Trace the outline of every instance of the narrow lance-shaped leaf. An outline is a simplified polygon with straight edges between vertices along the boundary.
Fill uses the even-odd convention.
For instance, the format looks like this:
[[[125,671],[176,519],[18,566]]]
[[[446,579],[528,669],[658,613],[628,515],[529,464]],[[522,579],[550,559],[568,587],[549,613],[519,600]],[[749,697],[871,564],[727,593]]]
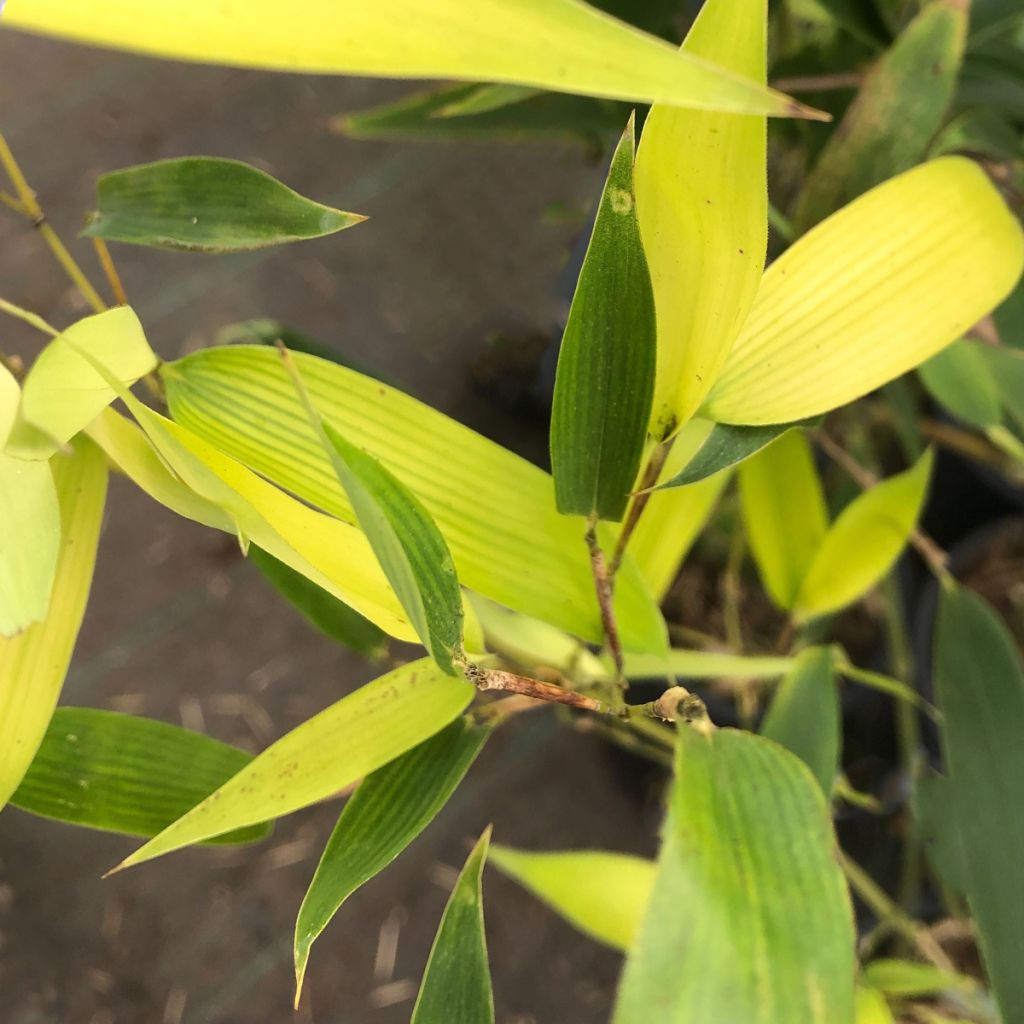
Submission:
[[[942,738],[947,767],[948,813],[958,833],[967,899],[976,924],[987,973],[1005,1022],[1024,1019],[1024,932],[1019,925],[1024,918],[1024,817],[1017,813],[1024,770],[1024,670],[1013,638],[994,610],[967,590],[950,583],[941,594],[936,631],[934,669],[942,720]]]
[[[811,769],[827,799],[831,797],[839,767],[841,736],[841,720],[838,688],[830,649],[822,647],[813,647],[800,652],[790,672],[779,683],[760,728],[760,734],[782,745],[798,756]]]
[[[336,702],[275,742],[215,792],[123,861],[117,869],[135,865],[222,833],[282,816],[331,796],[431,736],[457,717],[471,700],[475,689],[468,682],[445,675],[427,658],[394,669]]]
[[[730,467],[738,464],[756,454],[786,432],[798,427],[811,425],[815,420],[807,420],[796,423],[778,424],[763,426],[738,426],[716,423],[708,434],[704,442],[689,461],[679,471],[657,486],[656,491],[691,485]]]
[[[1024,430],[1024,351],[1009,348],[980,345],[978,350],[989,366],[999,391],[1000,399],[1004,408],[1020,429]]]
[[[858,987],[856,993],[856,1003],[855,1024],[895,1024],[895,1019],[883,993],[874,989],[862,987]]]
[[[657,312],[657,376],[650,431],[659,439],[694,414],[711,387],[752,304],[764,266],[767,237],[766,128],[764,117],[741,117],[655,105],[644,124],[636,164],[636,195],[641,233],[651,272]],[[708,60],[763,83],[766,75],[767,0],[706,0],[680,53]]]
[[[827,532],[828,524],[824,495],[807,439],[800,431],[791,431],[784,434],[753,457],[742,463],[739,470],[740,494],[744,525],[762,582],[775,603],[786,610],[792,608],[805,576]]]
[[[706,402],[703,414],[719,422],[753,425],[788,422],[820,414],[863,395],[916,366],[959,337],[1000,302],[1016,284],[1024,261],[1024,232],[982,170],[964,157],[944,157],[913,169],[873,189],[807,233],[766,270],[751,312]]]
[[[856,498],[845,508],[822,541],[800,585],[793,608],[795,616],[804,620],[835,611],[861,597],[885,575],[906,545],[922,510],[927,493],[933,459],[929,449],[913,467],[878,484]]]
[[[367,75],[375,77],[451,78],[475,81],[512,82],[538,87],[646,102],[672,103],[744,112],[789,115],[806,113],[806,108],[758,84],[690,56],[675,54],[673,47],[576,0],[387,0],[378,4],[348,3],[339,6],[334,0],[308,0],[288,18],[272,0],[249,0],[243,5],[225,7],[202,0],[180,0],[176,5],[109,5],[87,10],[74,0],[9,0],[3,21],[9,26],[172,58],[291,71]]]
[[[907,960],[882,958],[874,960],[866,965],[863,972],[865,982],[882,992],[895,997],[910,997],[930,995],[950,990],[974,988],[978,983],[972,978],[927,964]]]
[[[97,207],[83,233],[91,237],[160,248],[204,252],[230,252],[257,249],[331,234],[359,223],[367,218],[328,207],[304,197],[261,170],[235,160],[207,157],[185,157],[154,162],[101,175],[97,188]]]
[[[696,1021],[741,1021],[752,1024],[852,1024],[854,1012],[854,931],[849,897],[835,857],[835,840],[825,800],[811,773],[799,759],[770,740],[735,730],[680,726],[677,743],[676,772],[651,901],[625,967],[613,1020],[617,1024],[689,1024]]]
[[[617,521],[623,518],[643,453],[652,399],[656,352],[654,299],[637,223],[633,184],[634,120],[632,116],[613,156],[562,340],[554,390],[550,444],[557,507],[561,513]]]
[[[298,914],[295,933],[296,1006],[298,1002],[312,945],[350,894],[385,868],[425,829],[447,802],[478,755],[491,730],[461,718],[367,777],[348,801],[325,848]]]
[[[689,679],[738,678],[743,679],[769,679],[781,677],[793,668],[794,660],[788,656],[745,656],[713,651],[690,650],[673,648],[665,654],[631,654],[624,657],[624,668],[627,678],[654,678],[670,676]]]
[[[87,439],[77,439],[70,454],[55,455],[52,466],[60,510],[60,544],[54,582],[45,618],[11,638],[0,637],[0,809],[14,792],[37,751],[53,713],[69,665],[90,589],[107,486],[107,468],[102,453]]]
[[[157,834],[213,792],[252,760],[252,754],[208,737],[161,721],[96,709],[63,707],[56,710],[38,751],[10,802],[15,806],[38,815],[80,826],[141,836]],[[269,834],[269,825],[257,825],[214,838],[213,842],[248,842]]]
[[[494,1024],[494,1010],[484,924],[482,893],[482,872],[487,857],[491,831],[489,826],[478,841],[467,860],[445,909],[428,961],[411,1019],[411,1024]]]
[[[656,863],[639,857],[602,851],[533,852],[493,846],[489,855],[489,862],[535,895],[566,920],[588,936],[613,948],[625,951],[631,946],[651,897],[655,878]]]
[[[312,426],[317,431],[371,546],[424,646],[446,673],[456,675],[454,660],[462,657],[462,599],[454,564],[442,534],[416,496],[375,458],[350,443],[318,413],[288,352],[281,352],[305,406]]]
[[[102,365],[108,374],[122,386],[130,386],[157,366],[158,360],[148,343],[135,312],[127,307],[118,307],[82,319],[52,340],[38,356],[24,381],[18,417],[7,443],[7,452],[24,459],[46,459],[87,425],[116,398],[117,391],[78,350],[83,349]]]
[[[299,353],[291,355],[323,416],[350,442],[377,458],[417,495],[440,529],[451,551],[461,584],[512,609],[545,620],[589,641],[600,641],[602,635],[587,552],[579,540],[579,522],[556,512],[552,478],[534,465],[408,395],[350,369]],[[310,503],[352,524],[357,518],[277,353],[265,347],[233,346],[202,351],[161,369],[173,418],[223,452]],[[628,552],[616,578],[616,609],[623,646],[628,650],[651,650],[664,646],[664,622]],[[615,546],[609,523],[597,531],[604,547]]]
[[[937,0],[925,6],[868,74],[839,126],[833,131],[802,190],[795,221],[798,230],[805,231],[840,206],[888,178],[913,166],[923,158],[930,142],[939,129],[955,89],[966,36],[968,5],[964,0]]]
[[[248,550],[248,559],[266,580],[317,629],[335,641],[357,652],[373,659],[379,659],[387,650],[387,636],[378,626],[302,574],[253,544]]]

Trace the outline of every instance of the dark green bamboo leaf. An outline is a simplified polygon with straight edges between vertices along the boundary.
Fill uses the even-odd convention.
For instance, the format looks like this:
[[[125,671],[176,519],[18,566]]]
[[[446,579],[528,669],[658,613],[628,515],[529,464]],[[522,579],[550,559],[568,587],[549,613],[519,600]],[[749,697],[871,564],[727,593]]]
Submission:
[[[782,745],[798,756],[811,769],[827,798],[831,798],[839,766],[841,735],[839,696],[831,651],[824,647],[811,647],[800,653],[793,668],[779,684],[760,729],[761,735]]]
[[[705,441],[684,468],[672,478],[658,485],[657,490],[686,486],[706,478],[724,469],[737,464],[755,454],[783,434],[794,428],[812,426],[820,422],[821,416],[795,423],[760,426],[741,426],[726,424],[715,424]]]
[[[992,313],[999,333],[1000,338],[1004,345],[1011,348],[1024,349],[1024,276],[1014,290],[1000,306]]]
[[[562,340],[556,376],[551,428],[551,456],[558,511],[619,521],[625,512],[642,456],[653,395],[656,352],[654,296],[639,233],[633,190],[634,120],[632,116],[614,154]]]
[[[952,892],[963,895],[967,888],[967,869],[958,831],[950,811],[952,801],[949,778],[927,768],[915,781],[911,804],[916,827],[930,864],[943,884]]]
[[[984,430],[997,425],[1001,422],[1000,392],[997,380],[981,349],[986,347],[961,339],[942,350],[918,368],[918,374],[927,391],[938,403],[963,422]]]
[[[984,345],[979,345],[978,350],[988,365],[996,384],[1002,405],[1020,428],[1024,430],[1024,350]]]
[[[888,38],[886,26],[875,5],[867,0],[821,0],[821,6],[828,13],[835,23],[861,42],[876,48],[884,46]]]
[[[1024,766],[1024,672],[1013,639],[995,611],[970,591],[952,584],[943,590],[937,623],[934,664],[936,688],[943,716],[942,733],[950,800],[947,812],[954,819],[964,859],[966,894],[978,930],[981,949],[992,987],[1005,1022],[1024,1020],[1024,928],[1024,816],[1019,812]]]
[[[480,751],[491,730],[462,718],[366,778],[346,804],[324,851],[298,914],[295,937],[296,999],[297,1004],[311,948],[344,901],[363,884],[384,869],[421,833],[448,801]]]
[[[305,576],[253,544],[248,550],[248,559],[271,585],[313,625],[328,637],[366,657],[377,660],[385,655],[389,638],[380,628]]]
[[[477,86],[467,95],[451,101],[436,111],[434,116],[443,118],[467,116],[488,112],[523,102],[540,94],[541,90],[525,86],[503,83],[485,83]]]
[[[820,156],[803,189],[794,223],[803,232],[870,188],[918,163],[941,125],[956,85],[966,37],[967,5],[960,0],[937,0],[927,5],[868,74],[858,94]]]
[[[348,442],[339,431],[319,415],[289,355],[283,354],[313,426],[317,432],[353,508],[359,524],[424,646],[442,669],[450,675],[458,674],[453,660],[462,654],[463,602],[454,563],[442,534],[418,498],[372,455]]]
[[[478,841],[466,862],[446,907],[431,951],[410,1024],[494,1024],[494,1010],[485,934],[482,895],[482,873],[487,854],[491,830],[489,826]]]
[[[303,197],[264,172],[239,161],[207,157],[185,157],[136,166],[102,175],[97,185],[98,206],[83,234],[103,239],[162,248],[204,252],[226,252],[257,249],[331,234],[361,222],[367,218],[328,207]]]
[[[565,139],[582,141],[593,147],[601,147],[607,134],[617,130],[629,113],[629,105],[618,101],[553,93],[542,93],[515,103],[469,114],[464,109],[458,117],[439,117],[440,112],[473,99],[482,87],[476,84],[456,84],[415,92],[384,104],[338,116],[330,122],[333,131],[358,139],[388,139],[430,141],[455,141]]]
[[[685,726],[680,728],[676,756],[676,774],[651,903],[626,965],[614,1017],[615,1024],[689,1024],[696,1021],[765,1024],[852,1024],[854,1011],[854,929],[849,897],[835,857],[835,840],[825,800],[810,771],[798,758],[771,741],[741,731]]]
[[[206,736],[151,719],[95,709],[63,707],[56,710],[38,752],[10,802],[34,814],[85,827],[146,837],[156,835],[216,790],[252,760],[251,754]],[[270,825],[248,826],[208,841],[219,843],[249,842],[268,835]]]

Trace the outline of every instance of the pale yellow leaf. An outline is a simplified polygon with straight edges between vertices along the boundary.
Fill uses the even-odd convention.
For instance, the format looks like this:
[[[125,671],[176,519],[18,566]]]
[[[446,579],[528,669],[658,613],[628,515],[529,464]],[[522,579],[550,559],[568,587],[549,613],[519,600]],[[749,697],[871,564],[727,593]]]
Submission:
[[[651,432],[658,438],[692,415],[707,395],[751,307],[764,267],[767,233],[766,119],[656,105],[645,122],[636,161],[635,188],[640,227],[655,294],[658,346],[658,366]],[[760,82],[765,82],[767,0],[707,0],[683,45],[683,52],[704,58]]]
[[[0,808],[5,804],[18,785],[39,747],[60,693],[78,633],[91,583],[106,492],[107,470],[102,453],[88,440],[76,439],[69,454],[58,454],[51,463],[60,505],[61,541],[55,578],[46,617],[14,638],[0,638]],[[51,467],[41,462],[40,466],[49,473]]]
[[[805,576],[829,528],[824,496],[808,442],[802,431],[789,430],[761,451],[739,465],[741,507],[748,540],[764,586],[774,602],[785,610],[792,608]]]
[[[794,611],[798,618],[805,620],[837,610],[859,598],[881,579],[893,564],[908,541],[923,506],[927,491],[933,459],[929,449],[912,468],[880,483],[860,495],[845,508],[823,539],[796,595]]]
[[[465,679],[448,676],[428,657],[397,668],[334,703],[275,742],[214,793],[123,861],[119,868],[127,867],[224,833],[281,816],[330,797],[425,740],[456,718],[472,700],[475,690]]]
[[[1012,291],[1024,264],[1024,233],[980,167],[962,157],[946,157],[921,165],[876,187],[811,230],[766,271],[749,317],[704,406],[704,414],[717,421],[736,424],[782,423],[810,417],[848,403],[913,368],[962,335]]]
[[[82,319],[55,338],[43,349],[24,380],[18,417],[7,443],[7,453],[23,458],[45,459],[93,420],[116,396],[115,391],[75,349],[84,349],[96,358],[121,385],[129,386],[156,367],[158,359],[149,346],[135,313],[128,307],[119,307]]]
[[[140,3],[135,0],[107,0],[93,5],[74,0],[9,0],[3,21],[9,26],[165,57],[291,71],[372,75],[376,77],[446,78],[516,83],[567,92],[729,110],[788,115],[801,112],[798,104],[753,82],[673,50],[670,45],[625,24],[577,0],[308,0],[288,10],[272,0],[179,0],[173,3]]]

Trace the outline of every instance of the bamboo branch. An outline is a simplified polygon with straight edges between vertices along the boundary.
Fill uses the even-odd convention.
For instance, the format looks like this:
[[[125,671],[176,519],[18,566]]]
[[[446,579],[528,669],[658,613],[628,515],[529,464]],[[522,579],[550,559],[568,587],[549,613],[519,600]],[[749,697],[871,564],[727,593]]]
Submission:
[[[609,568],[610,577],[614,577],[620,566],[630,539],[652,495],[652,489],[656,484],[669,454],[674,440],[674,436],[657,444],[652,452],[630,505],[616,544]]]
[[[616,671],[616,683],[625,686],[623,655],[614,608],[614,600],[612,578],[609,572],[604,553],[599,543],[596,532],[596,521],[591,520],[584,536],[589,550],[592,571],[603,628]]]

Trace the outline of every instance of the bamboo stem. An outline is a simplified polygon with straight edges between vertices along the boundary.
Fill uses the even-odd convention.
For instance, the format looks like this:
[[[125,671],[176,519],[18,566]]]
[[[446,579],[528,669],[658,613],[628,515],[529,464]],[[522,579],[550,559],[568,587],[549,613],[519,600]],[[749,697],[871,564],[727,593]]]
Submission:
[[[674,440],[674,436],[659,443],[653,450],[643,473],[635,494],[630,504],[612,556],[609,568],[610,577],[614,577],[620,566],[628,544],[652,495],[652,489],[656,484],[669,454]]]
[[[616,683],[625,688],[624,662],[614,605],[612,578],[609,572],[604,553],[599,543],[596,532],[596,521],[591,520],[584,536],[588,547],[598,603],[604,632],[616,671]]]
[[[116,305],[129,305],[128,299],[122,281],[114,263],[108,247],[103,239],[94,237],[92,241],[96,252],[114,298]]]

